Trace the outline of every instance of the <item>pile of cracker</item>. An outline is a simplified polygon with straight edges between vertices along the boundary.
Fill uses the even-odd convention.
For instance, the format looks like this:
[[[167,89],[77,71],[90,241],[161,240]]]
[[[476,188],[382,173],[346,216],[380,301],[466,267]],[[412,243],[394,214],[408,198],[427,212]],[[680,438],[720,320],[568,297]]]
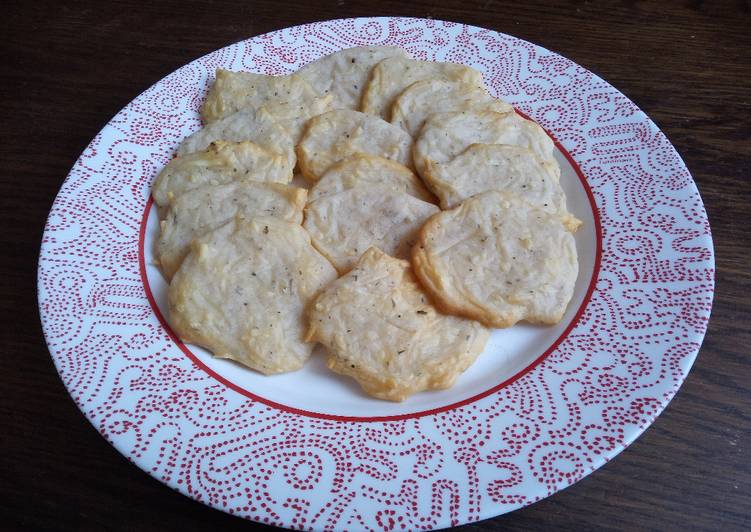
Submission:
[[[487,93],[480,72],[464,65],[413,60],[402,48],[363,47],[340,51],[305,66],[292,75],[276,76],[219,70],[200,111],[205,126],[182,141],[173,160],[159,174],[151,191],[160,213],[161,229],[155,252],[169,285],[169,321],[180,338],[267,375],[296,370],[305,365],[317,341],[325,346],[329,369],[356,379],[366,393],[378,398],[399,401],[418,391],[448,388],[484,349],[491,327],[508,327],[519,321],[553,324],[561,320],[573,292],[578,266],[573,233],[581,222],[568,212],[552,141],[539,125],[518,115],[511,106]],[[303,176],[304,186],[291,186],[296,171]]]

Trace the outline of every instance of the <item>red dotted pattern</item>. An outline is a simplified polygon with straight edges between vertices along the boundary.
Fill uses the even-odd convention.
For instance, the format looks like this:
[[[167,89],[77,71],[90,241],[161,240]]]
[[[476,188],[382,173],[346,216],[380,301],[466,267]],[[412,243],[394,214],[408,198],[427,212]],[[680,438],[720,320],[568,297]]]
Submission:
[[[574,482],[614,456],[656,417],[679,387],[695,356],[707,325],[713,290],[713,254],[708,223],[698,192],[678,155],[658,129],[622,94],[572,62],[526,42],[485,30],[446,22],[411,19],[362,19],[325,22],[281,30],[228,47],[183,67],[136,98],[97,135],[71,171],[51,211],[44,236],[39,271],[39,302],[46,338],[60,374],[72,397],[98,430],[124,454],[155,477],[199,501],[257,521],[299,529],[415,530],[441,527],[489,517],[534,502]],[[490,89],[545,125],[579,163],[592,189],[603,226],[602,265],[595,292],[577,326],[548,358],[526,375],[490,396],[451,411],[402,421],[365,423],[316,419],[268,407],[218,384],[177,349],[152,313],[139,277],[138,227],[153,178],[184,135],[200,126],[197,109],[216,66],[280,74],[336,49],[365,44],[402,46],[415,57],[470,63],[483,70]]]

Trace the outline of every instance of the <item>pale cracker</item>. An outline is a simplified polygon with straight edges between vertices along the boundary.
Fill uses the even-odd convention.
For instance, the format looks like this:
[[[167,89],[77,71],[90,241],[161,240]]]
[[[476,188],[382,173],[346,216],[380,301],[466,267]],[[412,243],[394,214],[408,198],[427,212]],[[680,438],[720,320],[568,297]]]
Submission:
[[[253,181],[287,183],[292,179],[292,172],[284,158],[250,141],[236,142],[214,141],[206,151],[197,152],[175,158],[166,165],[156,178],[152,187],[152,194],[158,206],[165,207],[182,194],[203,186],[223,184],[231,181],[248,179]]]
[[[437,305],[445,311],[478,320],[490,327],[509,327],[521,320],[552,324],[561,321],[573,293],[578,271],[577,251],[574,239],[558,217],[530,204],[519,197],[496,191],[488,191],[466,200],[458,207],[432,217],[421,230],[418,244],[414,247],[412,263],[422,284],[434,297]]]
[[[557,168],[557,163],[553,157],[554,143],[542,128],[534,122],[523,118],[514,112],[502,113],[487,111],[463,111],[432,114],[426,121],[414,145],[413,152],[415,166],[423,178],[428,163],[447,163],[471,145],[476,143],[491,144],[509,144],[524,147],[533,151],[544,161],[549,163]]]
[[[310,234],[316,248],[330,260],[340,273],[349,270],[365,250],[372,246],[377,246],[389,254],[402,258],[407,258],[420,228],[427,218],[439,211],[434,204],[422,201],[408,194],[394,190],[382,185],[370,185],[347,189],[337,193],[324,196],[306,205],[304,227]]]
[[[356,154],[331,166],[310,190],[308,201],[313,201],[321,197],[339,192],[357,186],[379,184],[411,195],[426,202],[435,203],[436,199],[434,195],[426,189],[421,179],[414,174],[410,169],[394,161],[376,156],[361,154]]]
[[[382,61],[373,68],[367,85],[363,94],[361,111],[375,115],[387,120],[391,119],[391,110],[395,100],[407,87],[418,81],[430,79],[450,81],[459,81],[475,86],[483,86],[483,78],[480,72],[465,65],[444,62],[420,61],[405,57],[392,57]]]
[[[297,148],[299,167],[303,174],[312,181],[317,181],[329,167],[342,160],[359,153],[374,155],[393,160],[405,166],[412,167],[411,152],[412,139],[403,130],[376,117],[355,111],[342,109],[328,112],[311,119]]]
[[[405,89],[395,100],[391,109],[390,122],[402,128],[414,138],[418,135],[426,119],[431,115],[438,112],[475,111],[491,111],[505,113],[514,110],[511,105],[490,95],[484,87],[461,82],[432,79],[415,82]]]
[[[249,220],[235,220],[194,241],[190,252],[174,277],[168,290],[169,320],[173,329],[183,341],[200,345],[210,350],[215,357],[232,359],[266,375],[295,370],[303,366],[315,345],[304,340],[307,325],[304,310],[321,289],[336,278],[335,270],[311,245],[308,235],[299,225],[274,218],[254,218]]]
[[[277,104],[281,102],[292,102],[302,104],[312,101],[321,95],[312,86],[299,76],[293,75],[274,76],[248,72],[234,72],[217,68],[215,80],[209,90],[201,108],[201,117],[206,124],[230,115],[247,107],[257,109],[268,104]]]
[[[375,46],[371,47],[357,47],[341,50],[319,59],[302,67],[296,74],[308,82],[319,94],[330,94],[334,96],[333,104],[335,108],[358,110],[360,106],[362,92],[369,78],[372,68],[383,59],[390,57],[407,57],[407,53],[399,47]]]
[[[321,97],[317,97],[305,102],[271,102],[259,108],[267,112],[275,118],[279,124],[287,130],[291,136],[294,144],[298,144],[310,118],[329,111],[334,108],[333,103],[334,99],[333,95],[329,94]]]
[[[296,160],[294,148],[294,142],[289,132],[277,122],[271,114],[261,109],[257,110],[246,108],[207,125],[184,139],[178,148],[177,155],[182,156],[207,149],[212,142],[219,140],[223,140],[235,142],[252,141],[271,152],[282,156],[289,169],[290,173],[295,166]]]
[[[500,144],[473,144],[448,163],[429,163],[425,173],[425,181],[441,200],[441,208],[446,209],[453,208],[469,197],[490,190],[504,191],[522,197],[530,203],[551,214],[559,216],[568,230],[575,231],[581,222],[567,210],[565,193],[559,182],[558,167],[544,161],[529,149],[517,146]]]
[[[477,322],[439,313],[431,304],[414,277],[408,262],[390,257],[374,247],[365,252],[352,271],[332,283],[317,297],[310,310],[308,338],[322,343],[328,350],[327,364],[332,371],[355,378],[367,394],[382,399],[400,402],[418,391],[449,388],[460,374],[469,367],[483,350],[490,332]]]
[[[299,224],[302,223],[303,211],[307,197],[307,191],[296,187],[274,183],[262,183],[245,180],[215,186],[211,185],[195,189],[182,195],[171,204],[161,225],[161,231],[156,247],[156,253],[165,277],[171,279],[188,253],[191,242],[237,217],[244,219],[256,217],[273,217]]]

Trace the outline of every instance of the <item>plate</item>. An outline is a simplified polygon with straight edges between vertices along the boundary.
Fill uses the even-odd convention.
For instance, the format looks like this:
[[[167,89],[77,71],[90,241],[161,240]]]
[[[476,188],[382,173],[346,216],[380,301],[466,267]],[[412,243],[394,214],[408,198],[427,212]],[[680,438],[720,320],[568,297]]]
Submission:
[[[700,195],[680,156],[651,120],[620,92],[587,70],[546,49],[494,31],[444,21],[404,18],[360,18],[327,21],[283,29],[228,46],[182,67],[138,96],[110,121],[79,158],[57,196],[46,225],[39,262],[38,295],[44,333],[59,374],[77,405],[100,433],[125,456],[158,480],[204,504],[256,521],[298,529],[432,529],[489,518],[535,502],[575,482],[613,458],[648,427],[675,394],[696,357],[707,326],[714,288],[714,260],[710,230]],[[400,404],[368,399],[351,381],[329,374],[319,353],[299,372],[267,378],[177,340],[164,319],[166,286],[154,263],[151,244],[159,231],[149,186],[183,137],[201,126],[197,111],[216,67],[281,75],[338,49],[362,45],[400,45],[416,58],[464,63],[482,71],[490,91],[544,126],[554,140],[570,211],[585,222],[576,237],[581,266],[576,291],[563,322],[555,327],[520,325],[493,334],[487,349],[451,390],[420,393]]]

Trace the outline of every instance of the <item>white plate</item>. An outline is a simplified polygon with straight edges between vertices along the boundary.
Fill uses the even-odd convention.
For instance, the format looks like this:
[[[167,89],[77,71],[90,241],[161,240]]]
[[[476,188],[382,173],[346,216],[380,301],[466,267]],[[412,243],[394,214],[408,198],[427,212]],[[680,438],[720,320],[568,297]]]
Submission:
[[[87,418],[118,450],[157,479],[206,504],[254,520],[293,528],[334,529],[352,528],[401,529],[438,528],[491,517],[533,502],[575,482],[616,455],[648,426],[677,391],[699,350],[711,308],[714,273],[712,242],[702,201],[682,160],[661,132],[632,102],[608,84],[565,58],[519,39],[475,27],[424,19],[372,18],[327,21],[273,32],[218,50],[172,73],[132,101],[100,132],[75,165],[55,201],[45,230],[39,268],[39,304],[47,342],[63,381]],[[283,74],[334,50],[361,45],[397,45],[417,58],[465,63],[482,71],[489,89],[544,126],[556,141],[569,208],[585,223],[576,236],[581,268],[575,294],[564,321],[553,327],[522,325],[494,333],[487,349],[451,390],[417,394],[401,404],[368,399],[351,381],[328,373],[319,354],[300,372],[267,378],[176,340],[163,318],[166,284],[153,264],[151,243],[159,229],[149,194],[151,183],[182,137],[199,127],[197,110],[215,67]]]

